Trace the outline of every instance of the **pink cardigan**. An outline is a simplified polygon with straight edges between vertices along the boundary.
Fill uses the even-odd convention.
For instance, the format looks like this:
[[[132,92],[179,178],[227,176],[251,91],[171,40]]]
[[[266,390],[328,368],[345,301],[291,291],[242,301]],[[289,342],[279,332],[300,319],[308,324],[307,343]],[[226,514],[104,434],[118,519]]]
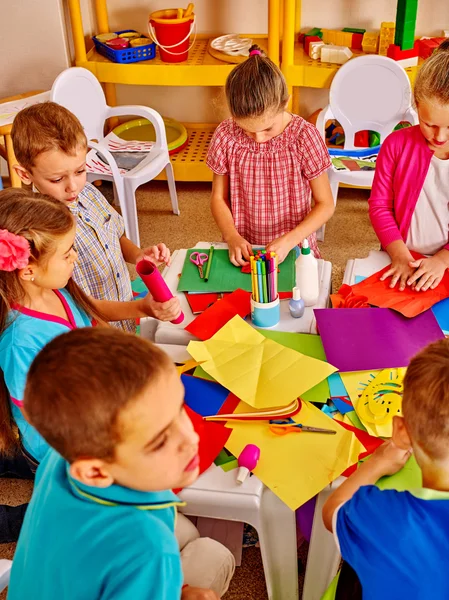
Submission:
[[[375,174],[369,204],[369,214],[371,222],[383,248],[385,248],[394,241],[402,239],[406,241],[413,213],[427,174],[433,153],[429,148],[418,126],[414,126],[394,132],[387,137],[383,143],[377,160]],[[443,247],[449,250],[449,243]]]

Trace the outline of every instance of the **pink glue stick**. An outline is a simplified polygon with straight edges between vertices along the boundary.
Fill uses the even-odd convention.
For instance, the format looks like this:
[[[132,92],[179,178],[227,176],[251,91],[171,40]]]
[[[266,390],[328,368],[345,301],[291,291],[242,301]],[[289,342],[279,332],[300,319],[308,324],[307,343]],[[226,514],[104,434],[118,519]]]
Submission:
[[[243,483],[249,474],[257,465],[258,461],[260,457],[260,451],[259,447],[253,444],[247,444],[240,454],[238,458],[239,471],[237,477],[237,482],[241,484]]]
[[[136,264],[136,270],[138,274],[156,302],[165,302],[171,299],[173,296],[170,290],[165,282],[156,266],[151,262],[145,259],[143,259]],[[184,319],[184,315],[182,312],[177,319],[171,322],[175,324],[181,323]]]

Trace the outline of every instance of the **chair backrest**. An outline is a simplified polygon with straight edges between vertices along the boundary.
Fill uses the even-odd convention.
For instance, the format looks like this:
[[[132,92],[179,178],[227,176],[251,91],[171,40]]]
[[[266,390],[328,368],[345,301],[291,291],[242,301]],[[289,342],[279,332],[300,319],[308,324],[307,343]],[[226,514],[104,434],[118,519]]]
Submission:
[[[1,592],[8,587],[10,578],[10,574],[12,566],[12,561],[5,559],[0,559],[0,592]]]
[[[369,130],[378,132],[382,143],[398,123],[406,117],[411,106],[412,94],[409,79],[404,69],[395,61],[387,57],[376,55],[369,55],[354,58],[346,63],[339,69],[332,82],[330,90],[330,108],[335,118],[341,125],[345,133],[345,149],[354,149],[354,136],[358,131]]]
[[[101,141],[104,136],[103,129],[108,109],[103,90],[98,80],[91,72],[86,69],[77,67],[65,69],[56,79],[51,89],[51,100],[65,107],[77,116],[84,128],[88,140],[95,139]]]

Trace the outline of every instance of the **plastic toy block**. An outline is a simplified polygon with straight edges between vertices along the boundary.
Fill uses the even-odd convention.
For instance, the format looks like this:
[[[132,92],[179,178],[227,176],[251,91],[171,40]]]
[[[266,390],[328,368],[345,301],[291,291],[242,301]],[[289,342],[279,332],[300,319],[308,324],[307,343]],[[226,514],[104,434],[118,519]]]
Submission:
[[[395,22],[382,22],[381,25],[379,40],[379,49],[378,53],[383,56],[387,56],[389,46],[393,43],[395,35]]]
[[[321,48],[321,61],[323,62],[339,64],[343,64],[349,60],[352,56],[352,52],[348,47],[332,45],[328,45],[324,44]]]
[[[372,32],[366,32],[363,37],[362,46],[363,52],[368,53],[376,53],[378,48],[379,34]]]
[[[449,37],[449,30],[443,30],[443,35],[445,38]]]
[[[418,0],[398,0],[396,15],[396,30],[394,44],[405,50],[413,48],[416,23]]]
[[[362,50],[363,33],[353,33],[351,47],[353,49]]]
[[[304,34],[306,37],[311,36],[318,36],[321,40],[323,36],[322,30],[320,28],[314,27],[316,28],[313,28]]]
[[[407,59],[398,60],[397,63],[399,64],[405,69],[409,67],[413,67],[418,65],[418,61],[419,59],[417,55],[416,57],[412,57]]]
[[[369,147],[369,131],[365,130],[364,131],[360,131],[355,133],[354,140],[354,146],[357,147],[365,148]]]
[[[343,28],[342,31],[356,34],[361,34],[363,37],[363,35],[366,31],[365,29],[355,28]]]
[[[445,38],[429,38],[425,39],[421,39],[417,41],[417,45],[418,53],[420,58],[425,59],[429,57],[436,49]]]
[[[392,59],[396,61],[410,59],[410,58],[418,57],[417,42],[414,48],[407,50],[401,50],[401,48],[391,43],[387,52],[387,56]]]
[[[299,33],[297,39],[300,44],[303,44],[305,40],[306,37],[304,33]]]
[[[330,44],[341,46],[351,46],[352,42],[352,33],[335,30],[323,29],[322,31],[323,35],[322,38],[323,42]]]
[[[306,53],[309,54],[309,49],[311,41],[312,42],[318,42],[323,43],[320,37],[316,36],[306,36],[304,40],[304,48]]]
[[[309,44],[309,50],[308,54],[311,59],[316,60],[320,59],[321,57],[321,49],[325,44],[321,40],[319,41],[314,41]]]

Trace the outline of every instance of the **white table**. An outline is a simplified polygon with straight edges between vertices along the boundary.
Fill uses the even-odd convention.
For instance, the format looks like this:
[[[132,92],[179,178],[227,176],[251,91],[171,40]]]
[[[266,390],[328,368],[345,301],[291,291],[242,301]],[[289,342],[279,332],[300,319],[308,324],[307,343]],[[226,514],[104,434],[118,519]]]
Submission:
[[[179,299],[185,318],[183,322],[177,325],[158,321],[151,324],[147,318],[142,325],[144,330],[141,334],[159,344],[171,344],[186,345],[196,338],[183,329],[195,318],[191,310],[184,293],[176,291],[178,286],[179,279],[178,275],[182,272],[187,250],[181,249],[173,252],[171,265],[164,270],[162,274],[169,288]],[[279,331],[317,334],[316,321],[313,311],[314,308],[324,308],[328,306],[331,283],[332,267],[331,263],[320,259],[318,263],[320,283],[320,294],[317,304],[313,307],[306,307],[303,317],[296,319],[291,317],[288,307],[288,299],[280,302],[281,314],[279,325],[270,329]],[[211,244],[207,242],[199,242],[194,248],[208,249]],[[216,249],[228,249],[227,244],[219,243],[213,243]]]

